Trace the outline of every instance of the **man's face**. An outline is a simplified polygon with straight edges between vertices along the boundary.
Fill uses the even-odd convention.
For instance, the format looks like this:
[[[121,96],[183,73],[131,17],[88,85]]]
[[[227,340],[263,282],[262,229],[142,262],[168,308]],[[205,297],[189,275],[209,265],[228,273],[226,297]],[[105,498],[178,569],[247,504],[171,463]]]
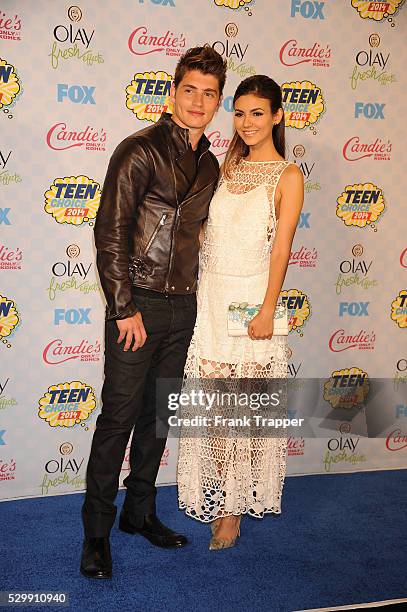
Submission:
[[[173,120],[182,127],[191,129],[204,130],[211,121],[219,106],[220,100],[220,96],[218,79],[214,76],[209,74],[204,74],[197,70],[192,70],[187,72],[177,88],[173,84],[171,90],[171,95],[174,106]]]

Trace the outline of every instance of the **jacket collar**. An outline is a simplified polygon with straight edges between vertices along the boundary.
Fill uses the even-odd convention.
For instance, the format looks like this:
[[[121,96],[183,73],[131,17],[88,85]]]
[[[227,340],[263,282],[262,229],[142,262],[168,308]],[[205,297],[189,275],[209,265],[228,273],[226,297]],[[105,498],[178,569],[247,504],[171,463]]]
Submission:
[[[166,127],[178,151],[178,155],[183,155],[187,150],[189,146],[189,129],[181,127],[172,120],[171,113],[163,112],[157,123]],[[203,133],[199,143],[200,150],[202,154],[209,149],[211,143]]]

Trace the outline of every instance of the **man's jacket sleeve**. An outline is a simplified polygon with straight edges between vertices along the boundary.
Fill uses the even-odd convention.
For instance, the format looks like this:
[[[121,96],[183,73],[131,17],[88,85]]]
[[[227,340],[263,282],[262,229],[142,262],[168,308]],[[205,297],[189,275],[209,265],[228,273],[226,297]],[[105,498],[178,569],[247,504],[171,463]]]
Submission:
[[[137,310],[132,298],[131,283],[129,276],[129,236],[138,207],[148,188],[151,178],[151,169],[148,153],[141,144],[132,139],[128,139],[121,143],[115,151],[110,160],[102,192],[100,205],[95,225],[95,241],[97,252],[97,267],[107,304],[106,319],[121,319],[129,317],[135,314]]]

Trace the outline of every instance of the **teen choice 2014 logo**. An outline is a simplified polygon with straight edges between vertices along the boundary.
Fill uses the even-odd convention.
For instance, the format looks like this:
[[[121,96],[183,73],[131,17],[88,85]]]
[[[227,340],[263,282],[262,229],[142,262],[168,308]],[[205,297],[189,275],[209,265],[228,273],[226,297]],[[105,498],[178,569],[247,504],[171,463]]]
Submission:
[[[280,296],[282,303],[286,305],[288,317],[288,326],[289,332],[296,331],[302,336],[302,328],[311,315],[311,306],[307,295],[298,289],[291,289],[287,290],[280,291]]]
[[[325,110],[325,103],[321,89],[313,83],[309,81],[295,82],[285,83],[281,86],[283,106],[285,114],[285,126],[299,129],[303,129],[316,124]]]
[[[214,3],[218,6],[223,6],[233,10],[236,10],[241,9],[245,7],[247,11],[249,9],[248,5],[250,5],[251,4],[253,0],[214,0]]]
[[[90,416],[96,407],[96,399],[94,389],[85,383],[78,381],[74,381],[51,385],[39,401],[39,405],[38,416],[45,421],[52,427],[62,427],[71,428],[78,424],[82,425]]]
[[[172,112],[172,104],[170,98],[170,90],[173,79],[173,77],[162,70],[157,72],[152,72],[136,73],[131,82],[126,88],[126,107],[134,113],[139,120],[144,120],[154,122],[158,120],[163,112]]]
[[[15,302],[7,297],[0,294],[0,341],[10,349],[11,345],[9,341],[14,332],[21,321],[19,313],[16,307]]]
[[[351,0],[351,4],[358,12],[361,18],[366,19],[372,19],[376,21],[380,21],[387,19],[395,14],[404,2],[404,0],[389,0],[385,2],[372,2],[368,0]]]
[[[342,408],[349,409],[357,406],[361,407],[364,403],[369,392],[370,386],[368,374],[358,367],[351,367],[332,372],[331,377],[324,385],[323,398],[334,408]]]
[[[376,231],[375,223],[378,222],[386,207],[382,189],[372,183],[366,183],[362,184],[355,184],[347,186],[340,196],[337,199],[336,216],[344,222],[346,226],[351,226],[363,228],[369,225]]]
[[[399,291],[399,294],[391,304],[391,319],[397,323],[400,328],[407,328],[407,289]]]
[[[12,106],[14,101],[15,101],[21,90],[21,85],[15,69],[13,65],[8,63],[5,59],[0,58],[0,109],[4,109],[7,113],[8,107]]]
[[[101,192],[99,183],[88,177],[83,175],[57,178],[45,193],[45,211],[53,217],[58,224],[70,224],[78,226],[87,223],[91,226],[96,217],[100,201]]]

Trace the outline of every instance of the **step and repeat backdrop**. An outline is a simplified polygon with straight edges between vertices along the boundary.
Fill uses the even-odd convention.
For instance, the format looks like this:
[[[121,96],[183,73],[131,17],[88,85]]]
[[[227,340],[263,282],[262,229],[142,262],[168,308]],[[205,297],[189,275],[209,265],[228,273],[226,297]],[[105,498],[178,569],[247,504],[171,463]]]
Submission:
[[[221,106],[207,132],[214,153],[222,163],[233,132],[232,96],[240,80],[252,74],[268,74],[282,86],[288,146],[287,157],[298,165],[305,177],[305,198],[282,294],[290,311],[288,376],[302,385],[306,379],[320,378],[331,432],[314,438],[291,434],[288,441],[288,474],[326,473],[407,467],[407,401],[402,399],[407,387],[407,250],[405,142],[407,8],[402,0],[375,2],[360,0],[124,0],[101,2],[82,0],[76,5],[61,1],[5,1],[0,6],[0,499],[50,495],[83,490],[87,460],[100,402],[103,373],[103,335],[104,303],[95,265],[93,229],[108,161],[117,144],[129,134],[156,122],[163,110],[171,110],[169,91],[177,60],[187,48],[208,42],[228,60],[228,77]],[[390,416],[375,437],[367,437],[365,417],[348,418],[360,393],[378,376],[389,384],[377,407]],[[162,460],[159,483],[175,483],[178,440],[169,439]],[[297,410],[316,399],[304,389]],[[126,456],[122,476],[130,469]]]

